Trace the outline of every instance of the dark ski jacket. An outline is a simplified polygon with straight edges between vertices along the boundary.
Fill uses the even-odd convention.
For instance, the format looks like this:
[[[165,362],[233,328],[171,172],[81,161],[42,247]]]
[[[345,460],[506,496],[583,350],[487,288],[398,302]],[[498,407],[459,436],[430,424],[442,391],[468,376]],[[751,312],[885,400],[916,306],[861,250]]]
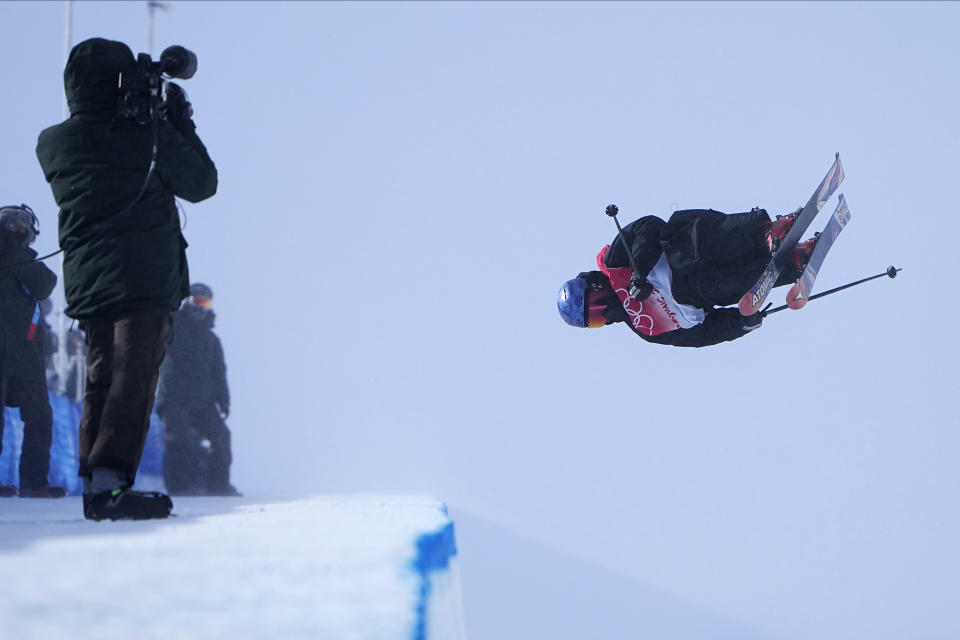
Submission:
[[[230,400],[224,355],[220,340],[213,332],[215,312],[185,303],[180,310],[173,314],[171,329],[172,336],[161,367],[156,400],[157,413],[162,417],[172,408],[176,409],[217,408],[223,414],[229,413]]]
[[[215,194],[218,174],[190,119],[174,123],[160,119],[157,130],[158,159],[141,198],[137,199],[151,163],[154,127],[116,118],[118,75],[135,69],[133,54],[124,43],[92,38],[79,44],[71,51],[64,73],[64,85],[71,116],[62,123],[42,131],[35,151],[59,209],[59,243],[64,252],[63,271],[68,316],[78,319],[111,318],[132,311],[156,309],[176,310],[188,294],[189,278],[185,249],[187,245],[181,233],[174,196],[196,203]]]
[[[41,262],[32,262],[37,256],[37,252],[21,244],[22,236],[0,229],[0,369],[7,376],[45,382],[45,358],[46,326],[42,321],[38,322],[31,340],[27,338],[39,301],[48,298],[57,283],[57,276]]]
[[[705,310],[705,318],[700,324],[688,329],[680,328],[653,336],[634,331],[648,342],[677,346],[700,347],[736,339],[748,333],[743,327],[743,317],[737,308],[715,308],[734,304],[759,278],[771,257],[765,240],[766,227],[769,217],[764,210],[756,209],[748,213],[728,215],[714,210],[685,210],[675,212],[667,222],[655,216],[647,216],[630,223],[622,231],[638,269],[645,279],[664,253],[670,266],[672,293],[677,302]],[[630,267],[630,262],[623,244],[617,236],[603,258],[606,267]],[[621,319],[627,320],[625,312]]]

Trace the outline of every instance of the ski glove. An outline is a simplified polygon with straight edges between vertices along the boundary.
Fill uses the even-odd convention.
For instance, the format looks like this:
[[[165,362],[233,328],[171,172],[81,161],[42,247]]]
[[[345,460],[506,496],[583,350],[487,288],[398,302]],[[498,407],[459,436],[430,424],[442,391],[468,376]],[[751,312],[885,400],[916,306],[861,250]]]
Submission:
[[[178,85],[168,81],[166,89],[166,99],[161,106],[161,110],[163,115],[167,121],[173,123],[186,121],[191,119],[193,114],[192,106],[188,99],[186,92]]]
[[[749,332],[761,327],[763,318],[766,314],[762,311],[751,315],[743,317],[741,321],[741,325],[744,331]]]
[[[645,279],[635,274],[630,277],[628,295],[638,301],[644,301],[653,291],[653,286]]]

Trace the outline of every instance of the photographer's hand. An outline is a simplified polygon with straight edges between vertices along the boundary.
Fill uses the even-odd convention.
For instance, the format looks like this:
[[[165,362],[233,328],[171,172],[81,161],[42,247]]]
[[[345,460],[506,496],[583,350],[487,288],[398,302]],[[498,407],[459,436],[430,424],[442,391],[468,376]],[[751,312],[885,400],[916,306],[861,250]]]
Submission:
[[[166,98],[164,102],[161,106],[161,113],[164,118],[171,123],[175,123],[187,121],[191,119],[193,114],[192,106],[185,91],[178,85],[169,81],[166,85]]]

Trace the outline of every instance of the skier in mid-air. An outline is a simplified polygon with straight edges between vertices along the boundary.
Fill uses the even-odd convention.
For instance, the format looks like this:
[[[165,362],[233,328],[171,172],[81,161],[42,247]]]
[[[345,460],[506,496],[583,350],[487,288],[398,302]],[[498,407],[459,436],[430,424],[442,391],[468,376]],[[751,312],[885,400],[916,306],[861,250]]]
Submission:
[[[645,341],[676,346],[699,347],[736,339],[761,326],[764,313],[743,316],[737,307],[717,308],[736,304],[759,278],[795,220],[797,212],[771,220],[765,210],[756,208],[746,213],[728,214],[712,210],[684,210],[675,212],[667,222],[656,216],[645,216],[627,225],[613,242],[602,249],[597,257],[598,271],[583,272],[563,285],[559,293],[558,306],[561,317],[571,326],[595,328],[623,321]],[[780,286],[797,281],[816,243],[816,237],[795,246],[774,286]],[[607,215],[615,216],[618,210],[611,204]]]

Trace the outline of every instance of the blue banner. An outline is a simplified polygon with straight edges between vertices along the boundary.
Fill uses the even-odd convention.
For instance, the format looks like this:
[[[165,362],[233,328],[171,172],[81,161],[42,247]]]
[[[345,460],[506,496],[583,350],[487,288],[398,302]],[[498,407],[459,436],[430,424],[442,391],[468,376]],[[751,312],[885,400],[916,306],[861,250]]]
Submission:
[[[70,495],[80,495],[82,488],[80,479],[77,475],[78,467],[78,428],[82,410],[81,405],[67,397],[49,392],[49,399],[53,415],[52,441],[50,449],[50,468],[48,476],[48,483],[65,487]],[[19,485],[19,462],[23,439],[23,424],[17,408],[4,408],[3,452],[0,456],[0,484]],[[138,482],[144,475],[158,479],[162,478],[163,452],[162,421],[152,413],[149,433],[145,445],[138,474]],[[149,483],[155,485],[157,480]]]

